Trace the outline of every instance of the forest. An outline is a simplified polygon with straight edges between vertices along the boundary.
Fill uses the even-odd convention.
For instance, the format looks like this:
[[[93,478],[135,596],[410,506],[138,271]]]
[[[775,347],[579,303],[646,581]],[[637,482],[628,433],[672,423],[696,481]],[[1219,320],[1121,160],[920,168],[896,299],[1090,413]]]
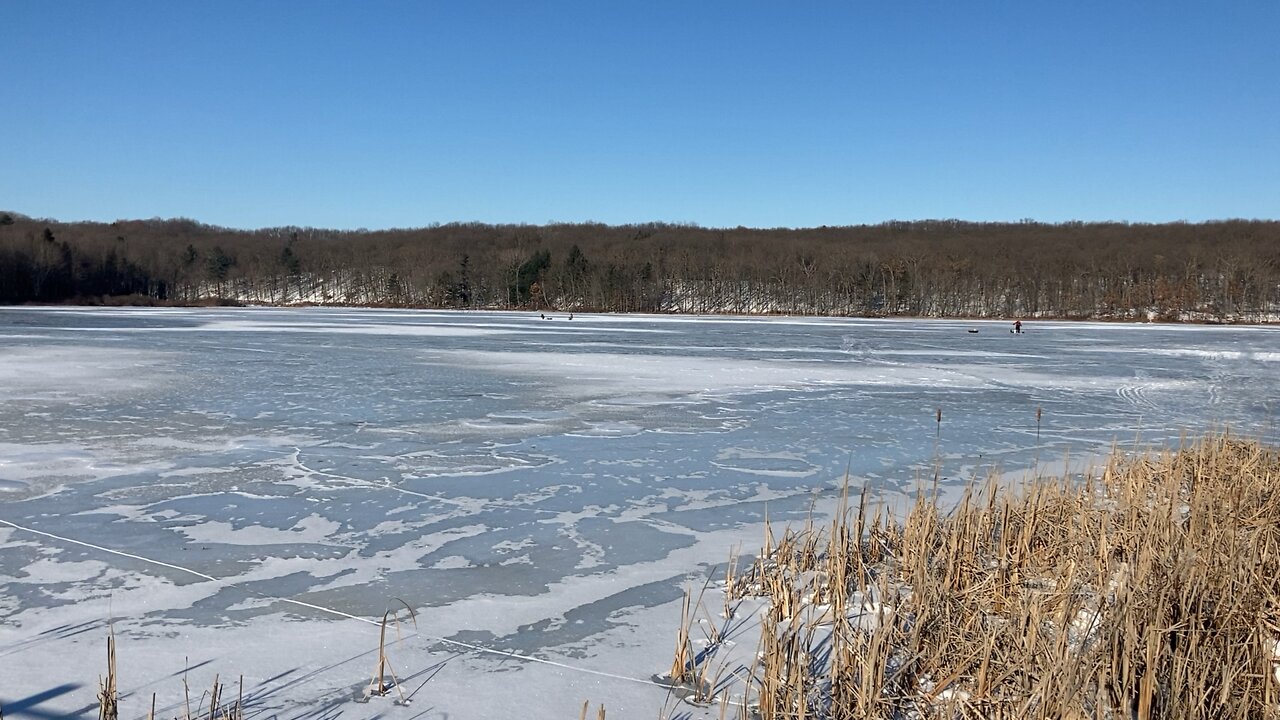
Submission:
[[[412,229],[334,230],[290,226],[252,230],[230,229],[183,219],[60,222],[0,211],[0,303],[187,305],[218,304],[326,305],[663,313],[802,314],[841,316],[1040,317],[1219,322],[1259,322],[1280,320],[1280,221],[1230,220],[1199,223],[1132,224],[1119,222],[985,223],[950,220],[898,221],[870,225],[793,229],[711,228],[669,223],[508,225],[450,223]]]

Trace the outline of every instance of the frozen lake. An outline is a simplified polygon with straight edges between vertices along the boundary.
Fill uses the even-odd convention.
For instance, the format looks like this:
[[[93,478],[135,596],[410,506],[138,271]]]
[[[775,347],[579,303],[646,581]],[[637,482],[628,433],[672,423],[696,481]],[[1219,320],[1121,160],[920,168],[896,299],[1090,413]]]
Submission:
[[[891,501],[934,473],[951,490],[975,475],[1088,460],[1114,443],[1163,444],[1216,427],[1275,440],[1280,341],[1278,328],[1032,322],[1020,336],[999,322],[578,315],[324,309],[54,309],[0,308],[0,698],[7,718],[94,714],[108,619],[115,618],[125,717],[144,716],[154,691],[169,718],[178,713],[184,670],[195,688],[241,674],[258,717],[577,717],[583,701],[606,702],[610,717],[655,717],[668,698],[646,679],[668,665],[682,588],[727,559],[731,547],[758,548],[761,520],[791,521],[828,508],[845,479]],[[408,707],[353,702],[372,670],[378,630],[366,622],[398,604],[399,597],[419,612],[389,656],[409,692],[421,687]]]

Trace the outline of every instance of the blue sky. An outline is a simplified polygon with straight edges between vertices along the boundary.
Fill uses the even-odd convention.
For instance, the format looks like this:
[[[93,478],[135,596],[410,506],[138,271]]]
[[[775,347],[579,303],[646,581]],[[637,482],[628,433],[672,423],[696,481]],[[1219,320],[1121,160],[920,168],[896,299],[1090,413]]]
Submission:
[[[873,223],[891,219],[1200,221],[1225,217],[1280,219],[1280,2],[911,2],[352,2],[275,0],[199,2],[6,0],[0,60],[0,208],[63,221],[183,216],[224,226],[413,227],[438,222],[692,222],[707,226],[789,227]]]

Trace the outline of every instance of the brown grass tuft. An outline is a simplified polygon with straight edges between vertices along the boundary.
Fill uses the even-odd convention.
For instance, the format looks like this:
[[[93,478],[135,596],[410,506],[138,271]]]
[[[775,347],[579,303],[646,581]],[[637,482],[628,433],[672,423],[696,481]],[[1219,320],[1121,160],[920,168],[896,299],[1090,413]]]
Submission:
[[[729,576],[726,603],[753,596],[767,599],[757,664],[750,674],[746,697],[761,720],[801,718],[1155,718],[1250,720],[1280,715],[1280,453],[1256,443],[1217,434],[1176,452],[1130,456],[1116,450],[1102,469],[1077,481],[1037,478],[1012,489],[990,480],[971,485],[951,510],[941,511],[936,489],[923,489],[900,525],[880,507],[869,516],[865,491],[855,517],[843,508],[830,528],[787,529],[778,540],[767,528],[764,550],[750,567]],[[675,667],[688,668],[688,657],[678,655]],[[688,599],[682,637],[687,644]]]
[[[118,716],[118,698],[114,627],[109,627],[109,632],[107,644],[107,674],[105,678],[100,678],[98,695],[99,705],[99,720],[116,720]]]

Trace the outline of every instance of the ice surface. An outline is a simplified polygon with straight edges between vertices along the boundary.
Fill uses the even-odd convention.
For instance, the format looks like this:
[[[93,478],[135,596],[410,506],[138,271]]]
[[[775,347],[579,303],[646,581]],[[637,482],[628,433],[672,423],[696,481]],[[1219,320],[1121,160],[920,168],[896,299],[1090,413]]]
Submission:
[[[700,582],[736,548],[755,550],[765,515],[780,523],[828,511],[845,479],[889,502],[903,502],[919,479],[937,476],[945,492],[994,470],[1012,479],[1032,466],[1078,470],[1113,443],[1159,444],[1215,426],[1273,439],[1280,330],[1269,328],[1029,322],[1022,336],[995,322],[575,315],[542,321],[536,314],[332,309],[152,309],[0,308],[0,701],[12,717],[76,714],[93,705],[108,620],[115,618],[127,717],[143,716],[153,691],[170,718],[178,712],[184,666],[193,686],[245,674],[246,694],[266,717],[577,717],[583,699],[607,704],[610,717],[656,717],[668,694],[646,680],[668,663],[683,584]],[[418,611],[390,652],[408,692],[421,687],[410,707],[355,702],[372,669],[378,618],[400,598]]]

